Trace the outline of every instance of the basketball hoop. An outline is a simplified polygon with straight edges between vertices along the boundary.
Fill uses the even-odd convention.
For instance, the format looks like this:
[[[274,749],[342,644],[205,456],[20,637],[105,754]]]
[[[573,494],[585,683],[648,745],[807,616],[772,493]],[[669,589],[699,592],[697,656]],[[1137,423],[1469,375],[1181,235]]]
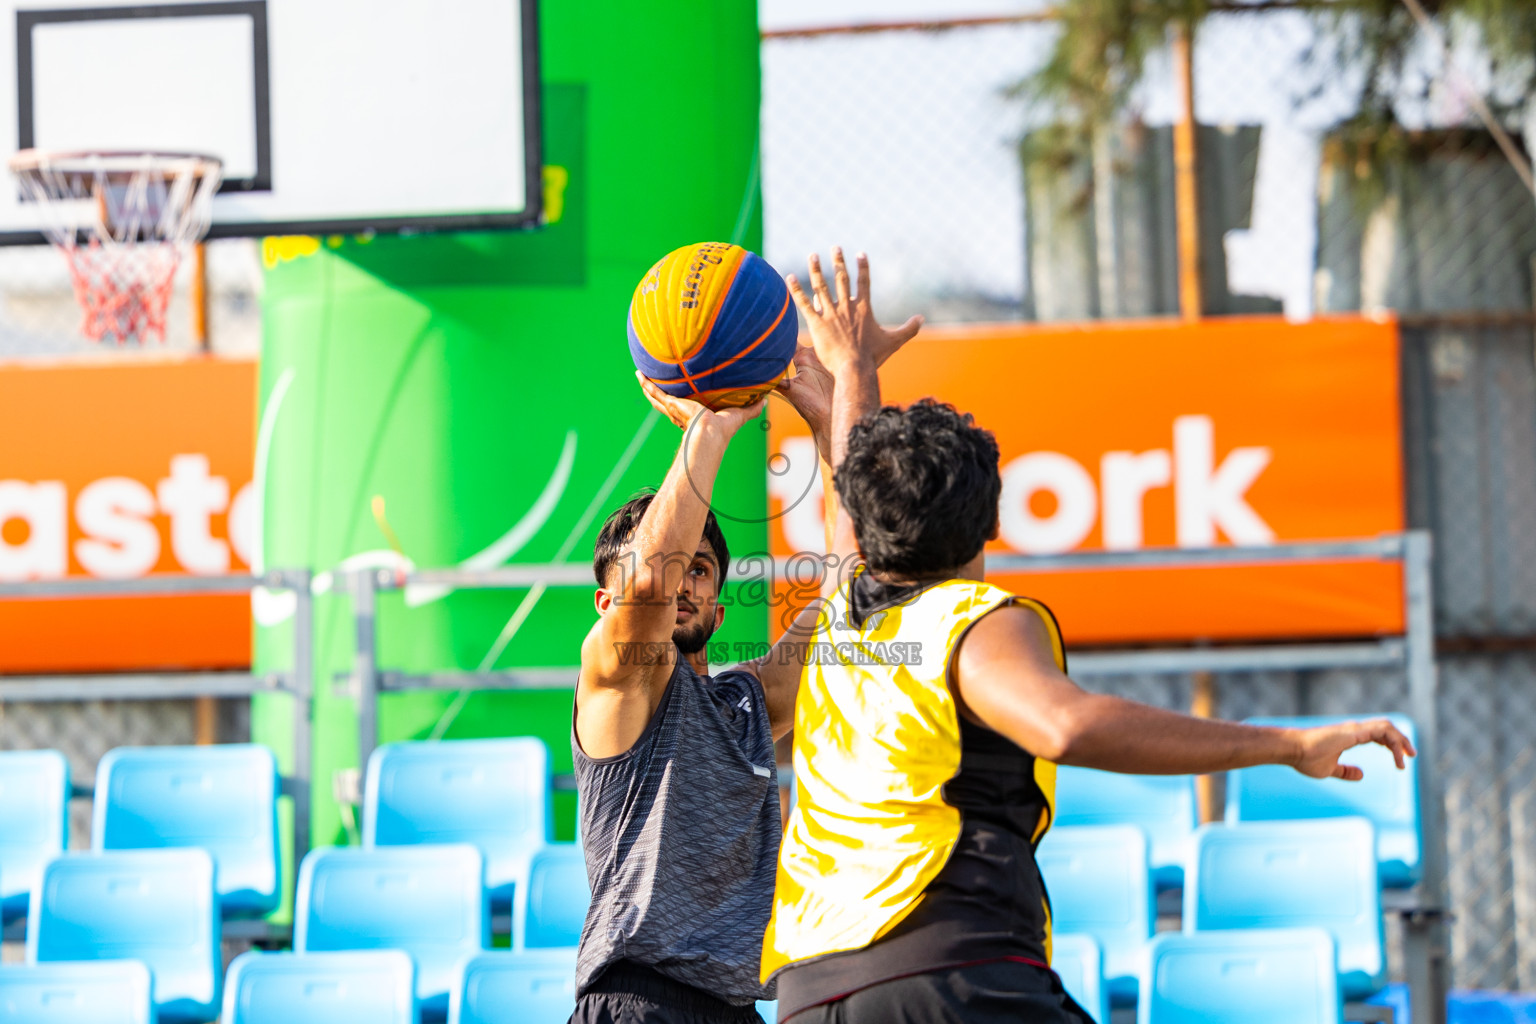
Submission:
[[[41,231],[67,260],[75,295],[83,311],[82,332],[92,340],[164,339],[167,309],[177,268],[188,245],[201,239],[210,227],[213,197],[221,180],[221,162],[215,158],[184,153],[58,152],[23,150],[8,162],[28,201],[36,203],[42,215]]]

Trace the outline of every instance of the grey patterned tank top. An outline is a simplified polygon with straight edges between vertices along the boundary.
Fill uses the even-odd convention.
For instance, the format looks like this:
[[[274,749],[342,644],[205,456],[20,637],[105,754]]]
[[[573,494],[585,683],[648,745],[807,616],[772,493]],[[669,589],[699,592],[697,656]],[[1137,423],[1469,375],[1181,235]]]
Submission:
[[[774,748],[763,689],[754,675],[739,670],[701,678],[680,656],[660,704],[641,737],[628,752],[611,758],[586,757],[572,732],[572,750],[579,795],[580,828],[592,897],[579,946],[576,991],[582,995],[606,966],[621,959],[651,966],[660,973],[740,1006],[775,996],[758,982],[762,939],[770,914],[781,828]]]

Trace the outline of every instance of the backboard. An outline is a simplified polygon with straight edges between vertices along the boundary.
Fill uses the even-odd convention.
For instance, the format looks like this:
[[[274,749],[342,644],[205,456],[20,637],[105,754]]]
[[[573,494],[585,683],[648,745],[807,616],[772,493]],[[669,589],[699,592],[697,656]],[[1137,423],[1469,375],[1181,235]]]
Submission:
[[[19,149],[188,152],[215,156],[223,162],[223,182],[215,199],[210,237],[515,227],[536,224],[541,212],[536,0],[230,0],[219,2],[102,5],[68,0],[0,0],[0,81],[17,83],[12,101],[0,94],[0,163]],[[43,242],[38,211],[14,188],[0,186],[0,244]]]

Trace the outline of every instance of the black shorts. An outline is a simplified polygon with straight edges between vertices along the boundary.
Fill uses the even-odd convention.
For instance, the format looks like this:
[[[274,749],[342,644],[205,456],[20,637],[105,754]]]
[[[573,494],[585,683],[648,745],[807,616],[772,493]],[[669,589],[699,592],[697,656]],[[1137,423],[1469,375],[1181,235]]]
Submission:
[[[1054,972],[1023,963],[1002,961],[938,970],[875,984],[832,1002],[810,1007],[783,1020],[779,1024],[1092,1024],[1091,1018],[1064,992]]]
[[[737,1006],[719,999],[704,991],[669,978],[647,966],[621,961],[609,966],[578,999],[570,1024],[764,1024],[753,1005]]]

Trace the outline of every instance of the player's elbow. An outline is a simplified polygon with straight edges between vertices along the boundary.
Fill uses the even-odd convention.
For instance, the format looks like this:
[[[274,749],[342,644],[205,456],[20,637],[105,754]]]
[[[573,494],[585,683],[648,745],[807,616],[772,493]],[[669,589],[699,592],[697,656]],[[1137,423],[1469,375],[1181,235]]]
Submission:
[[[618,573],[614,590],[616,600],[621,603],[636,604],[646,601],[657,594],[661,575],[652,567],[643,563],[638,566],[629,567]]]
[[[1059,764],[1074,764],[1080,760],[1091,743],[1092,723],[1079,706],[1056,709],[1052,714],[1042,716],[1036,748],[1032,751],[1037,756]]]

